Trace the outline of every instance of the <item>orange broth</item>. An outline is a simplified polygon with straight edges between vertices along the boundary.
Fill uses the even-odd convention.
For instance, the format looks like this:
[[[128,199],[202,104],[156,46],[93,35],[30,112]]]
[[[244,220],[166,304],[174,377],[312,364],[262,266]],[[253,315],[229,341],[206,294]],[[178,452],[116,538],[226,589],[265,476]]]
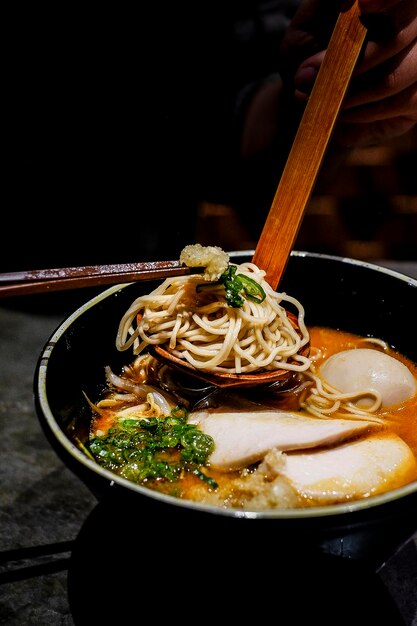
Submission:
[[[379,410],[376,414],[384,418],[387,426],[390,430],[402,438],[410,447],[417,459],[417,394],[410,400],[395,406]],[[321,327],[314,327],[309,329],[310,334],[311,346],[320,348],[322,352],[322,357],[316,361],[318,365],[333,354],[348,349],[368,347],[376,347],[370,342],[366,341],[366,338],[353,334],[338,330]],[[417,380],[417,364],[396,351],[389,348],[385,352],[390,356],[402,362],[411,372]]]
[[[382,350],[382,348],[363,337],[342,331],[323,327],[309,327],[312,356],[319,349],[322,355],[314,361],[317,366],[332,354],[348,349],[368,347]],[[402,438],[409,446],[417,459],[417,393],[413,398],[401,404],[389,408],[379,410],[374,414],[384,418],[384,431],[393,432]],[[196,500],[204,502],[210,502],[209,492],[213,491],[207,485],[190,472],[183,472],[181,478],[174,482],[160,480],[144,481],[143,484],[152,489],[184,499]],[[233,481],[243,474],[237,471],[231,472],[214,471],[208,466],[205,471],[218,483],[220,493],[228,494],[229,487],[231,495],[223,498],[223,503],[227,506],[239,506],[239,502],[233,501]],[[100,416],[95,415],[92,422],[91,433],[96,435],[98,431],[106,432],[114,420],[111,409],[105,409]],[[417,365],[404,356],[390,348],[384,351],[405,364],[417,380]],[[303,506],[312,506],[315,502],[304,502]],[[171,459],[176,457],[179,453],[171,452]],[[130,406],[127,402],[123,407]],[[285,410],[285,406],[279,406]],[[293,409],[290,403],[289,408]]]

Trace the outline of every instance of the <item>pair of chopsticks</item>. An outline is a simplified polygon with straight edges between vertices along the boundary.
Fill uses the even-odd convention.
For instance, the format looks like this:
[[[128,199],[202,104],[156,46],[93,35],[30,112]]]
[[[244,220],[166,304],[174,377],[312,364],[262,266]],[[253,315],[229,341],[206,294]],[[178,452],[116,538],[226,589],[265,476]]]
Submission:
[[[70,540],[51,544],[7,550],[0,552],[0,585],[58,572],[68,569],[71,553],[75,543],[75,540]]]
[[[266,278],[273,288],[277,289],[292,249],[350,80],[367,32],[361,20],[357,0],[346,0],[339,15],[322,64],[304,113],[252,261],[267,272]],[[21,295],[91,286],[98,286],[142,280],[150,280],[190,274],[190,269],[176,261],[159,261],[155,262],[122,265],[96,266],[50,270],[35,270],[0,275],[0,297]]]
[[[137,281],[155,280],[191,274],[190,268],[177,261],[153,261],[124,264],[108,265],[100,265],[20,271],[0,274],[0,297],[9,297],[74,289],[86,287],[98,287],[107,285]]]

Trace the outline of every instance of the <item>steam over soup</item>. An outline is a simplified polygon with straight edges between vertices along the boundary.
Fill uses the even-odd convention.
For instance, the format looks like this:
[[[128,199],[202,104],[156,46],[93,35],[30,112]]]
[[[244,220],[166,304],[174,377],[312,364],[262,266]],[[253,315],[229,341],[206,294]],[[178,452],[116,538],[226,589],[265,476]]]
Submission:
[[[121,320],[116,342],[119,349],[134,351],[121,372],[105,371],[107,388],[100,398],[89,400],[92,410],[89,450],[96,462],[120,476],[171,496],[226,507],[251,509],[298,508],[356,500],[392,490],[417,479],[417,366],[379,339],[372,339],[328,328],[305,326],[303,305],[288,295],[274,292],[266,282],[262,270],[249,263],[231,267],[220,253],[221,273],[211,263],[208,277],[194,275],[166,281],[152,293],[137,298]],[[262,386],[221,388],[158,360],[148,349],[158,342],[207,371],[230,370],[241,372],[280,368],[289,374],[276,382]],[[204,265],[208,265],[207,250],[190,246],[185,251],[193,257],[204,252]],[[292,308],[298,324],[289,321],[288,309]]]

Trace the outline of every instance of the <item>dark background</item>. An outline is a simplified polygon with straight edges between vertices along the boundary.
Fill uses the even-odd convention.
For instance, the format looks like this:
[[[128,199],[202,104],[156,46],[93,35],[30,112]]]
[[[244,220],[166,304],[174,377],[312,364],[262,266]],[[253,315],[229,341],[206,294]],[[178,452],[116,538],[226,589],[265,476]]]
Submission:
[[[4,169],[3,206],[4,232],[8,245],[0,249],[0,270],[29,269],[177,257],[182,247],[193,241],[235,249],[250,249],[256,246],[259,229],[279,179],[279,170],[267,172],[263,162],[254,165],[251,178],[237,166],[233,120],[238,94],[248,84],[276,70],[276,51],[283,31],[297,2],[293,0],[222,2],[216,0],[198,5],[158,3],[130,12],[101,7],[97,10],[62,6],[51,9],[16,7],[8,21],[3,86]],[[296,248],[346,255],[362,259],[417,259],[417,130],[378,147],[353,151],[348,161],[328,179],[325,161],[297,240]],[[283,4],[287,7],[277,21],[276,6]]]

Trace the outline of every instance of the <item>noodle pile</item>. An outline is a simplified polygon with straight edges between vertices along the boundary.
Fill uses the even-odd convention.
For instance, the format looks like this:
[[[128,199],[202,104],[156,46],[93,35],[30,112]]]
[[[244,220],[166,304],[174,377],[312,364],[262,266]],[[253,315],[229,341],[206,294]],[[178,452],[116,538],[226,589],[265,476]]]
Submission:
[[[304,308],[298,300],[283,293],[275,292],[265,279],[265,272],[252,263],[248,262],[237,266],[236,274],[245,276],[258,283],[266,293],[263,302],[254,302],[244,297],[242,307],[233,307],[227,304],[225,286],[221,282],[207,283],[201,276],[195,275],[167,279],[151,293],[139,296],[132,304],[121,319],[116,340],[117,350],[123,351],[133,347],[134,354],[138,355],[150,345],[162,345],[174,355],[186,361],[198,369],[216,372],[243,373],[265,370],[284,369],[305,372],[310,366],[310,359],[298,353],[309,341],[309,334],[304,321]],[[294,327],[282,302],[292,304],[297,311],[298,329]]]

